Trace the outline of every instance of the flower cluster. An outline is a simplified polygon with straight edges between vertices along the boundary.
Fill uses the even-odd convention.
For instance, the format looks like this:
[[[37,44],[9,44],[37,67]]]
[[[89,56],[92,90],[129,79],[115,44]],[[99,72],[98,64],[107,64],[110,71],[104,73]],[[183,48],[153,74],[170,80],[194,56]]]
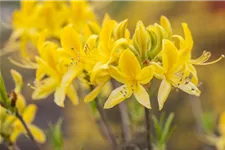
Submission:
[[[21,1],[21,9],[14,11],[12,18],[12,24],[13,32],[10,41],[11,44],[19,40],[20,48],[21,53],[23,57],[29,57],[27,45],[31,44],[32,45],[37,46],[38,38],[41,32],[45,30],[47,31],[46,38],[59,39],[61,30],[65,25],[72,24],[77,24],[74,26],[79,33],[84,33],[83,27],[87,24],[88,21],[95,21],[96,18],[93,12],[88,5],[87,1],[72,1],[68,2],[64,1]]]
[[[11,73],[16,86],[15,87],[14,91],[17,98],[16,99],[15,106],[13,106],[17,109],[16,112],[21,116],[34,137],[35,141],[39,142],[40,143],[44,143],[46,139],[43,131],[35,125],[32,124],[33,119],[34,120],[37,109],[37,105],[31,104],[27,105],[25,100],[22,94],[21,93],[21,89],[23,84],[22,77],[17,71],[11,69]],[[10,145],[15,143],[20,134],[23,134],[27,135],[27,132],[23,124],[19,118],[12,112],[8,112],[10,111],[6,108],[0,105],[0,122],[1,126],[0,137],[0,143],[4,142],[9,144]]]
[[[163,16],[160,19],[160,23],[145,26],[142,21],[137,22],[133,36],[127,27],[128,19],[118,22],[107,15],[106,14],[101,25],[96,22],[94,14],[88,6],[86,2],[77,2],[73,1],[69,4],[64,2],[22,2],[22,8],[14,13],[13,23],[14,25],[14,36],[19,37],[23,44],[29,39],[34,42],[38,52],[31,67],[36,69],[36,78],[34,82],[34,91],[32,95],[32,99],[42,99],[54,92],[54,102],[63,108],[66,95],[71,100],[74,105],[78,104],[78,95],[76,91],[77,87],[73,81],[76,79],[89,86],[91,90],[84,99],[85,102],[89,102],[95,99],[103,89],[106,84],[113,78],[123,85],[113,90],[105,103],[104,108],[110,108],[114,106],[133,95],[139,103],[147,108],[151,109],[150,98],[146,89],[154,77],[162,81],[159,87],[158,96],[159,109],[161,110],[172,88],[177,88],[191,95],[199,96],[201,92],[198,87],[198,77],[195,65],[206,65],[216,63],[224,57],[223,55],[217,60],[210,62],[206,62],[212,54],[206,50],[197,60],[192,58],[193,41],[190,29],[186,23],[182,23],[184,33],[184,37],[174,34],[169,20]],[[32,64],[30,61],[23,64],[24,68]],[[54,37],[59,40],[53,40]],[[76,11],[83,14],[75,13]],[[26,18],[26,22],[22,20]]]

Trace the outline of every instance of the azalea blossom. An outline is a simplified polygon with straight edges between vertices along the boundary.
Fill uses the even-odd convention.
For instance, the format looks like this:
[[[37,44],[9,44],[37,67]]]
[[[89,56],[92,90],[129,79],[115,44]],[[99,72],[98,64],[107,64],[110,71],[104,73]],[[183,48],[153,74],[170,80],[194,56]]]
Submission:
[[[144,106],[149,109],[151,108],[150,99],[150,98],[145,88],[141,85],[149,83],[153,76],[154,71],[154,67],[152,66],[148,66],[143,68],[142,69],[140,64],[134,54],[128,49],[122,53],[122,54],[119,60],[118,67],[110,66],[109,73],[110,71],[110,75],[118,81],[125,84],[113,90],[106,102],[104,106],[104,108],[110,108],[128,98],[133,94],[138,102]]]

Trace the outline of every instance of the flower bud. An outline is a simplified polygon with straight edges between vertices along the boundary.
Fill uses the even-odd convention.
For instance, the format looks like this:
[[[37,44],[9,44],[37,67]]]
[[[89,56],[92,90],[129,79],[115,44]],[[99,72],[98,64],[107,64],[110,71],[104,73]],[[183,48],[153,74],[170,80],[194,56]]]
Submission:
[[[129,36],[129,32],[127,28],[128,20],[127,19],[119,23],[116,27],[114,31],[114,36],[116,40],[120,39],[121,38],[129,38],[130,34]]]
[[[151,39],[144,25],[141,21],[139,21],[136,26],[135,32],[133,38],[133,43],[135,48],[143,59],[147,58],[147,52],[151,47]]]

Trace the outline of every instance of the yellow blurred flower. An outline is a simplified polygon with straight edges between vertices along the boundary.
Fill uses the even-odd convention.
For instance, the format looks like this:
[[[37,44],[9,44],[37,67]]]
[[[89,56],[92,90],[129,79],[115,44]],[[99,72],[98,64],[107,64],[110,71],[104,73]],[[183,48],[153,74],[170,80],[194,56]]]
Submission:
[[[218,136],[220,137],[218,137],[214,135],[206,135],[206,138],[207,142],[210,142],[208,143],[216,147],[217,149],[218,150],[224,150],[225,148],[225,112],[224,112],[222,113],[221,114],[219,119],[218,130],[220,135]]]
[[[11,69],[11,73],[15,83],[15,90],[17,97],[16,102],[16,106],[15,106],[19,114],[21,114],[21,115],[32,134],[37,142],[42,143],[46,142],[46,138],[44,133],[41,129],[31,123],[34,119],[36,114],[37,108],[34,104],[30,104],[26,106],[26,102],[24,98],[20,92],[21,92],[21,87],[23,82],[22,80],[22,76],[16,71]],[[15,143],[20,134],[27,134],[25,128],[21,122],[15,115],[11,114],[4,108],[0,106],[0,117],[1,129],[1,133],[0,135],[1,139],[8,140],[13,143]]]

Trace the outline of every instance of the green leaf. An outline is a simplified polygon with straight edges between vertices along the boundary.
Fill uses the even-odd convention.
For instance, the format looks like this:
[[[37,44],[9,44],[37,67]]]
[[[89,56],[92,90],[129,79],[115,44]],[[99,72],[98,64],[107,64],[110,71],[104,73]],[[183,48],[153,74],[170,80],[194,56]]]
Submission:
[[[1,72],[0,73],[0,100],[3,104],[7,104],[8,98],[7,93],[4,82]]]
[[[161,138],[161,131],[162,129],[156,117],[156,116],[153,115],[152,118],[156,132],[156,138],[158,142]]]
[[[63,139],[62,128],[61,130],[62,126],[63,119],[59,119],[55,125],[51,124],[49,124],[48,136],[50,140],[52,147],[55,150],[62,150],[63,148]]]
[[[151,139],[154,139],[153,144],[158,148],[164,147],[172,134],[175,129],[174,125],[172,128],[172,123],[174,116],[173,112],[172,114],[171,112],[167,119],[166,117],[165,119],[165,113],[162,113],[159,119],[155,118],[157,117],[153,115],[152,117],[153,123],[155,129],[156,137],[153,136],[153,133],[152,136],[152,137],[155,137]]]
[[[164,140],[166,140],[171,128],[171,125],[174,117],[174,113],[171,113],[166,121],[165,125],[163,129],[162,134],[161,143],[165,143],[166,141]]]
[[[208,113],[204,113],[201,117],[201,121],[203,128],[206,133],[211,134],[213,133],[215,128],[216,128],[216,116],[215,114],[211,112],[206,112]]]

